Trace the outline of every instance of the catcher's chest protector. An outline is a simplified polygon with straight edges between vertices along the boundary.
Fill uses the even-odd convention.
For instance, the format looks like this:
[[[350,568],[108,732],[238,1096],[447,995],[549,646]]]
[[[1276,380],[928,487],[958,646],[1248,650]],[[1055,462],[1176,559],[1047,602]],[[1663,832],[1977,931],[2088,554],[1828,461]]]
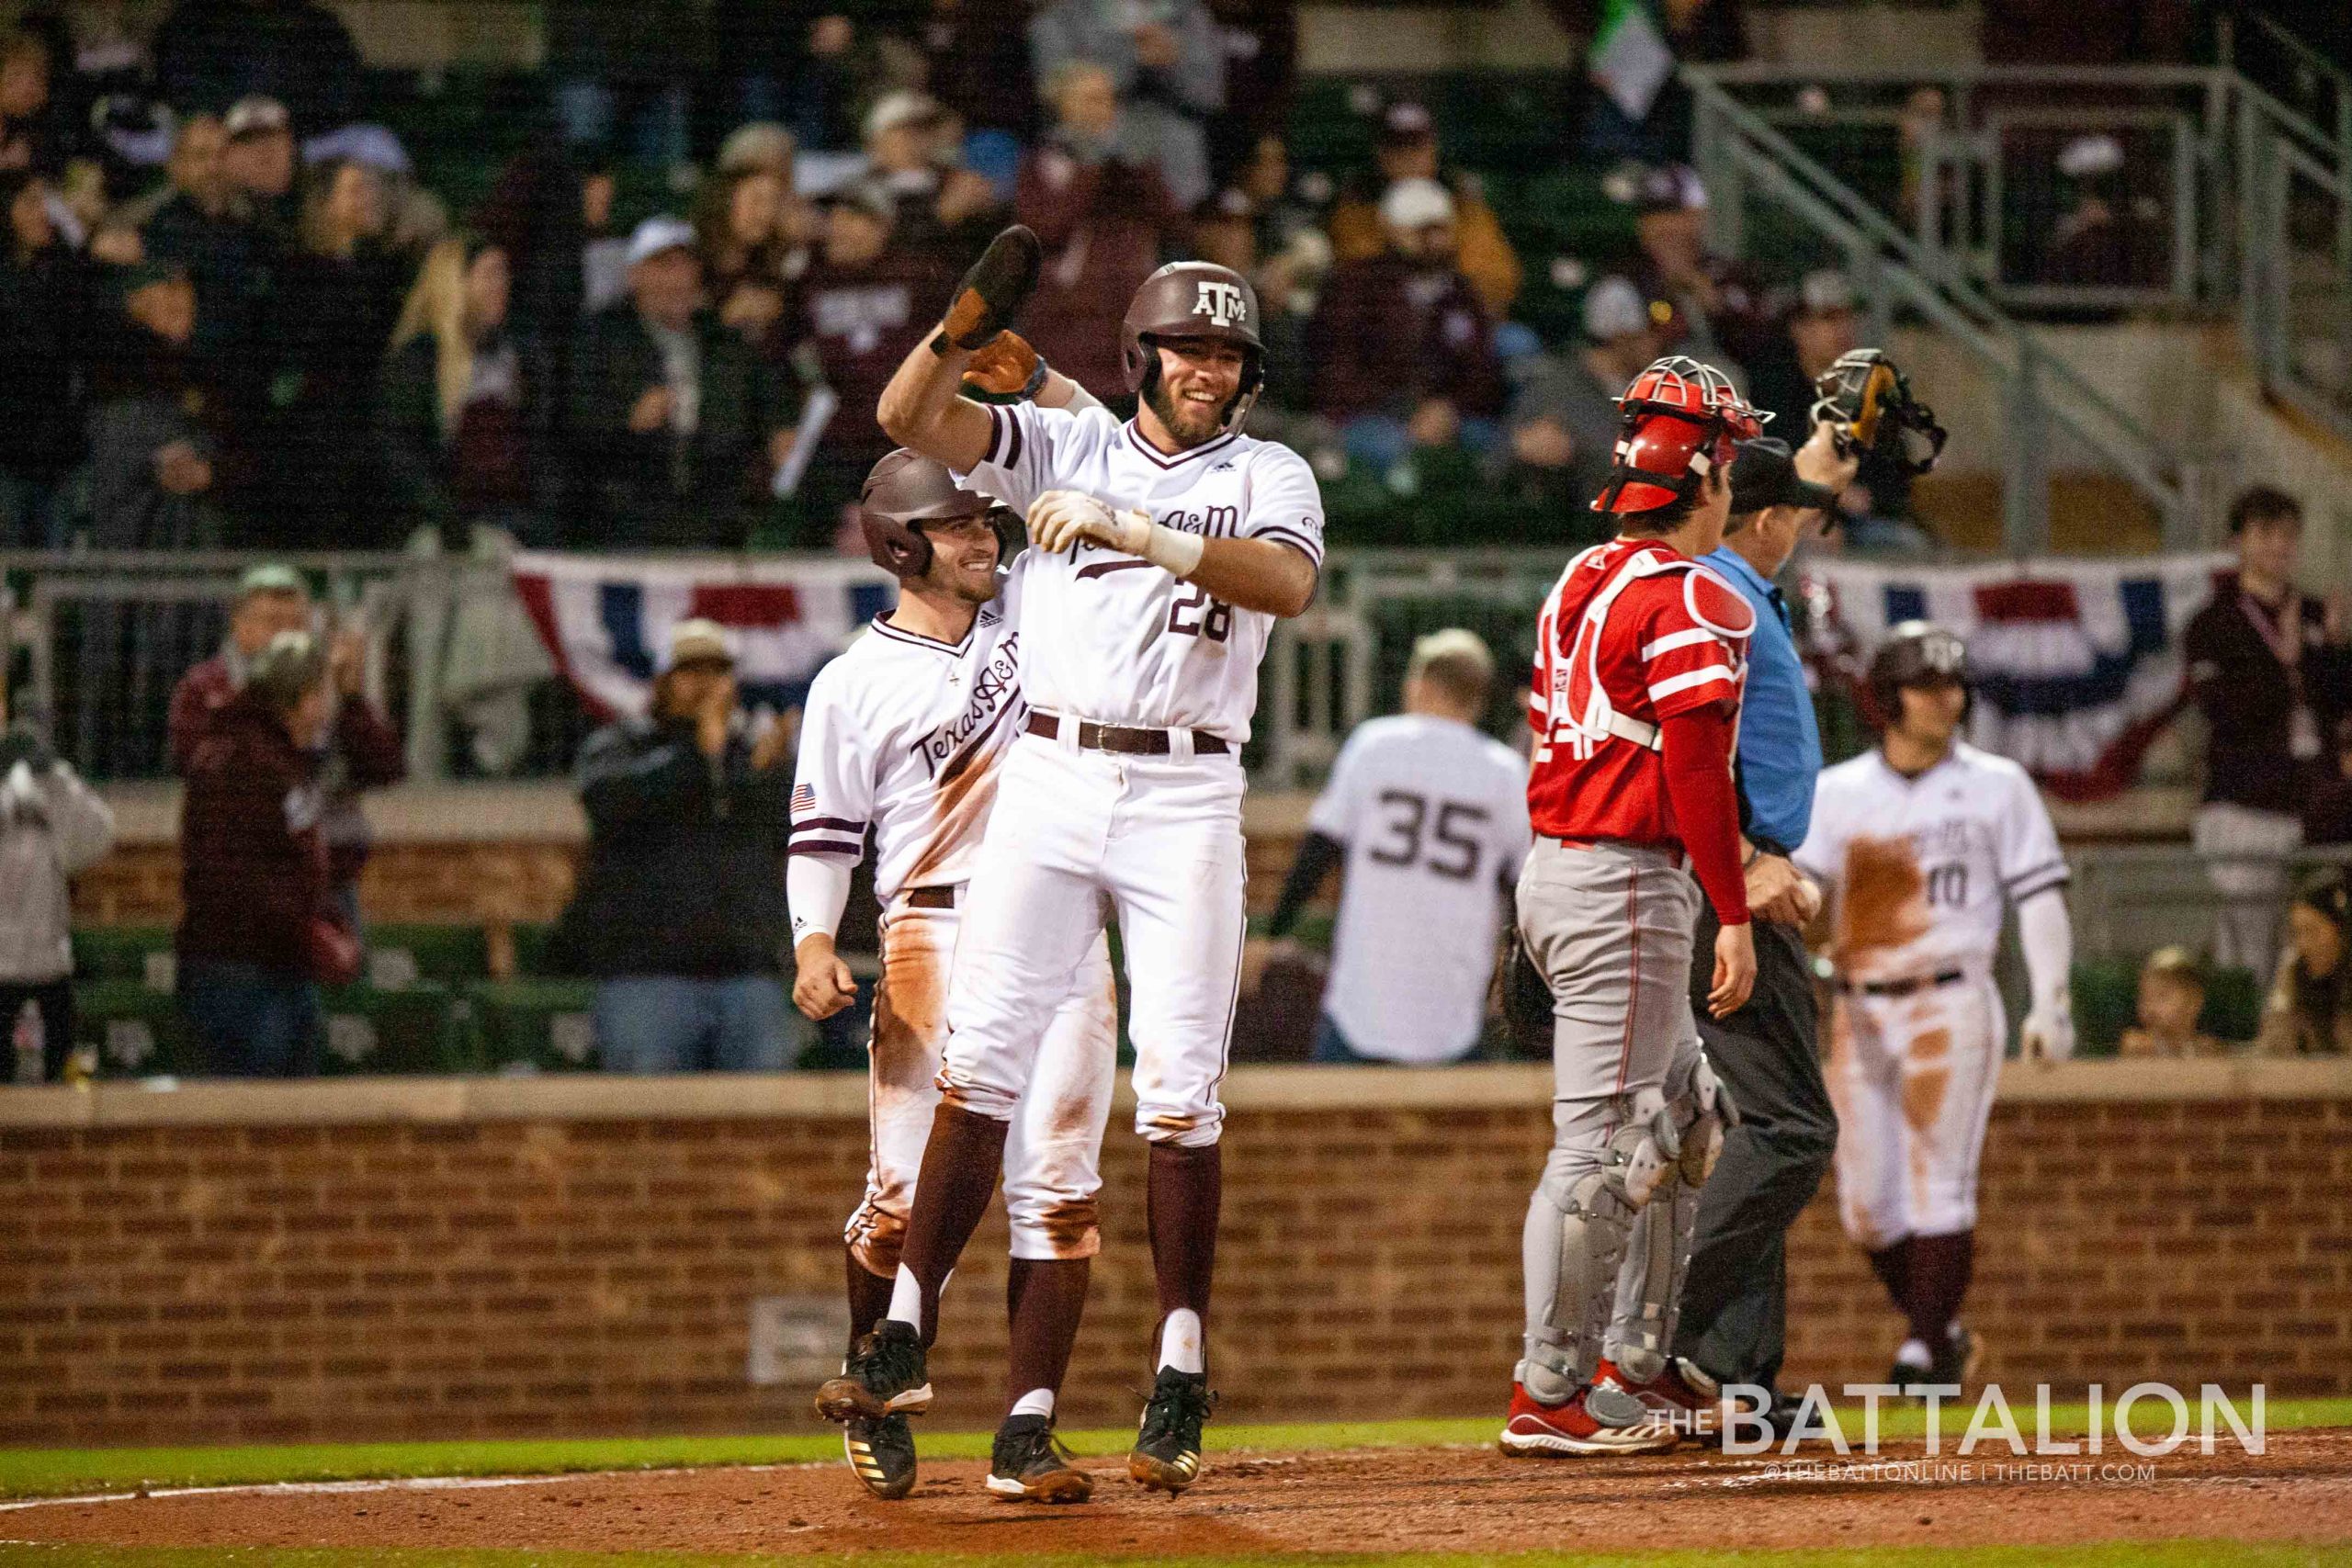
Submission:
[[[1672,575],[1687,580],[1701,569],[1697,561],[1656,548],[1634,548],[1612,567],[1598,558],[1617,546],[1606,544],[1590,548],[1572,560],[1539,620],[1538,651],[1548,707],[1535,761],[1547,761],[1555,744],[1566,747],[1570,758],[1589,760],[1600,743],[1613,739],[1656,751],[1663,747],[1658,724],[1620,712],[1601,674],[1601,648],[1611,610],[1630,587],[1647,579]],[[1574,592],[1580,573],[1605,574],[1578,605]],[[1696,610],[1696,596],[1687,594],[1701,627],[1713,626]],[[1563,615],[1570,618],[1568,627],[1559,625]]]

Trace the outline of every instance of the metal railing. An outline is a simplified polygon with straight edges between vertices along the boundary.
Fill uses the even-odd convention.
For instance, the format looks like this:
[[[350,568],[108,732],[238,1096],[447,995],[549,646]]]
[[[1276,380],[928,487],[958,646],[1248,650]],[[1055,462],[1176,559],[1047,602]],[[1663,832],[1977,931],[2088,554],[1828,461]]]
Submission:
[[[2352,110],[2339,83],[2297,98],[2332,117],[2325,126],[2233,68],[1955,66],[1894,69],[1755,63],[1687,70],[1701,100],[1696,154],[1712,190],[1722,181],[1737,197],[1758,152],[1787,165],[1787,181],[1825,196],[1845,223],[1826,228],[1799,204],[1791,212],[1807,240],[1849,258],[1859,237],[1952,296],[1976,295],[2001,312],[2237,311],[2265,385],[2339,427],[2352,430],[2352,377],[2346,373],[2346,318],[2352,304],[2352,207],[2344,194],[2352,162]],[[2175,513],[2113,450],[2094,449],[2170,517]],[[2071,388],[2032,398],[2061,413],[2079,400]],[[1907,245],[1891,246],[1883,231],[1904,230]],[[1718,229],[1741,222],[1736,198]]]
[[[1724,254],[1742,254],[1751,201],[1795,221],[1807,239],[1837,254],[1865,300],[1876,337],[1898,310],[1910,312],[1964,349],[2000,389],[2004,418],[2004,544],[2011,553],[2027,554],[2049,547],[2050,457],[2056,435],[2070,437],[2126,480],[2161,517],[2167,547],[2186,547],[2198,538],[2200,480],[2196,464],[2165,448],[2092,381],[2043,346],[1951,254],[1921,243],[1722,85],[1724,73],[1690,72],[1696,102],[1695,152],[1711,190],[1711,242]]]

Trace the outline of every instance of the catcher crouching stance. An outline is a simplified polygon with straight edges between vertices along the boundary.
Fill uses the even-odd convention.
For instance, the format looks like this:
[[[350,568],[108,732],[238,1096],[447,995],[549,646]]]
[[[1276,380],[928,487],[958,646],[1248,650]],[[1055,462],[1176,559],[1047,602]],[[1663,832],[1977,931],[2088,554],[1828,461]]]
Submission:
[[[1682,1437],[1640,1397],[1663,1375],[1699,1198],[1733,1111],[1701,1052],[1688,986],[1702,889],[1719,921],[1709,1008],[1720,1017],[1747,1000],[1756,967],[1740,859],[1731,750],[1754,615],[1744,597],[1696,559],[1719,546],[1728,516],[1735,445],[1759,434],[1760,419],[1714,368],[1678,356],[1653,364],[1625,391],[1612,476],[1593,507],[1619,517],[1619,536],[1572,560],[1539,619],[1531,717],[1538,743],[1528,794],[1535,840],[1516,892],[1520,939],[1553,993],[1555,1139],[1524,1224],[1526,1336],[1499,1447],[1516,1456],[1630,1453],[1672,1449]]]
[[[817,1402],[833,1419],[873,1418],[929,1404],[926,1351],[944,1283],[987,1207],[1010,1133],[1038,1088],[1039,1041],[1072,973],[1101,941],[1107,908],[1119,920],[1130,988],[1137,1132],[1148,1141],[1148,1226],[1161,1319],[1153,1348],[1154,1383],[1129,1460],[1129,1476],[1146,1487],[1181,1492],[1200,1474],[1202,1426],[1210,1412],[1205,1333],[1221,1190],[1220,1100],[1244,936],[1241,750],[1255,709],[1257,670],[1276,617],[1300,614],[1311,601],[1322,555],[1322,502],[1310,469],[1293,451],[1239,434],[1263,373],[1254,292],[1238,273],[1199,262],[1165,265],[1140,287],[1122,325],[1123,365],[1140,408],[1125,426],[1098,408],[982,407],[956,394],[972,352],[998,343],[1037,276],[1036,239],[1020,227],[1001,233],[972,269],[934,340],[910,354],[880,400],[890,435],[1026,513],[1034,543],[1021,561],[1021,678],[1031,710],[1009,752],[970,885],[951,975],[941,1099],[924,1154],[888,1314]]]

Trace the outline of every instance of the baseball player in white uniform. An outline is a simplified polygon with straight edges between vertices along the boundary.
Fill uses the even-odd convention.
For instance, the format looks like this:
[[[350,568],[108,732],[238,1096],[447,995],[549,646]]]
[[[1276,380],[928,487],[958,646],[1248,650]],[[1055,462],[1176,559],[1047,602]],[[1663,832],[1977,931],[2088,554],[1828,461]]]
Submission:
[[[1139,412],[1124,425],[1102,409],[985,408],[956,396],[969,351],[993,343],[1035,283],[1035,236],[1017,227],[1001,233],[967,277],[936,337],[910,355],[880,400],[886,431],[1027,514],[1032,541],[1020,610],[1023,680],[1032,711],[1008,758],[971,885],[951,977],[942,1100],[926,1149],[889,1315],[819,1400],[836,1419],[923,1408],[931,1398],[923,1352],[940,1289],[984,1211],[1053,1010],[1114,912],[1128,971],[1138,1130],[1148,1142],[1148,1222],[1161,1315],[1154,1385],[1128,1466],[1145,1486],[1179,1492],[1198,1477],[1201,1427],[1209,1412],[1204,1337],[1221,1185],[1219,1082],[1225,1071],[1245,927],[1240,750],[1256,705],[1256,672],[1274,621],[1311,602],[1322,555],[1322,506],[1312,471],[1295,452],[1240,434],[1263,374],[1256,298],[1238,273],[1204,263],[1170,264],[1141,286],[1123,323],[1123,359]]]
[[[1889,1380],[1898,1386],[1961,1383],[1970,1373],[1977,1347],[1958,1318],[1972,1270],[1979,1161],[2007,1033],[1993,969],[2005,907],[2016,908],[2032,998],[2020,1036],[2028,1057],[2062,1058],[2075,1046],[2068,983],[2073,942],[2062,890],[2069,874],[2040,794],[2019,765],[1957,740],[1967,701],[1964,649],[1958,637],[1924,622],[1899,625],[1874,654],[1867,680],[1884,726],[1881,747],[1821,774],[1810,833],[1795,859],[1828,897],[1838,982],[1826,1077],[1840,1125],[1836,1158],[1841,1219],[1910,1324]]]
[[[1307,831],[1267,929],[1276,942],[1285,940],[1298,914],[1334,867],[1344,864],[1344,876],[1314,1055],[1318,1062],[1435,1065],[1460,1061],[1474,1053],[1482,1033],[1502,915],[1528,852],[1527,762],[1523,755],[1477,729],[1493,680],[1494,656],[1475,632],[1451,627],[1418,640],[1404,682],[1404,713],[1369,720],[1349,737],[1308,818]]]
[[[797,958],[795,1000],[812,1019],[833,1015],[854,1000],[854,983],[833,939],[869,827],[875,841],[882,962],[870,1045],[872,1150],[865,1195],[846,1227],[853,1350],[886,1312],[925,1142],[937,1103],[947,980],[965,892],[1009,748],[1028,713],[1019,687],[1018,577],[998,577],[1019,519],[987,496],[961,489],[941,465],[900,449],[881,460],[864,487],[859,516],[875,560],[901,577],[900,603],[817,675],[805,706],[786,874]],[[1002,1496],[1059,1502],[1084,1500],[1092,1483],[1051,1441],[1055,1398],[1073,1345],[1098,1240],[1099,1155],[1116,1071],[1115,998],[1105,943],[1097,942],[1057,998],[1002,1153],[1011,1236],[1012,1388],[988,1486]],[[914,1446],[903,1413],[847,1422],[844,1441],[853,1470],[877,1496],[903,1497],[915,1481]]]

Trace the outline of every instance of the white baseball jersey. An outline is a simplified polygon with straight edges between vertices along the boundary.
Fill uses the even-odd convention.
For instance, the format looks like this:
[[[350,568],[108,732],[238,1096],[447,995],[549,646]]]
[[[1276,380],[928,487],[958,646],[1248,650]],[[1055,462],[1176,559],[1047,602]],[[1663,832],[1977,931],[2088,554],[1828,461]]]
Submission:
[[[806,699],[791,809],[790,854],[822,854],[856,863],[869,826],[876,835],[876,897],[886,906],[902,888],[966,883],[996,795],[1001,761],[1026,716],[1020,679],[1021,644],[1013,625],[1020,587],[1016,572],[997,600],[980,609],[962,643],[953,646],[909,633],[880,619],[818,672]]]
[[[1237,744],[1247,739],[1257,700],[1257,671],[1276,617],[1223,604],[1149,562],[1087,543],[1059,555],[1029,552],[1022,624],[1023,681],[1032,705],[1064,716],[1129,727],[1202,729]],[[1085,491],[1117,509],[1140,508],[1163,525],[1206,537],[1261,537],[1295,548],[1320,569],[1324,516],[1317,485],[1306,461],[1283,446],[1228,434],[1171,458],[1150,447],[1131,420],[1124,425],[1099,407],[1077,412],[1023,404],[990,408],[991,435],[986,457],[967,479],[1023,514],[1037,495],[1056,488]]]
[[[1481,1031],[1505,896],[1516,882],[1530,842],[1524,760],[1510,749],[1464,722],[1418,714],[1373,719],[1351,734],[1309,818],[1308,828],[1347,846],[1344,880],[1323,1008],[1351,1046],[1366,1055],[1405,1063],[1457,1059],[1475,1044]]]
[[[1822,883],[1834,903],[1834,951],[1846,979],[1860,982],[1926,977],[1953,966],[1989,964],[1996,951],[2005,907],[2065,883],[2069,874],[2046,808],[2030,777],[2015,761],[1956,742],[1950,755],[1915,779],[1903,777],[1875,750],[1828,769],[1820,777],[1809,835],[1795,857],[1798,864]]]

